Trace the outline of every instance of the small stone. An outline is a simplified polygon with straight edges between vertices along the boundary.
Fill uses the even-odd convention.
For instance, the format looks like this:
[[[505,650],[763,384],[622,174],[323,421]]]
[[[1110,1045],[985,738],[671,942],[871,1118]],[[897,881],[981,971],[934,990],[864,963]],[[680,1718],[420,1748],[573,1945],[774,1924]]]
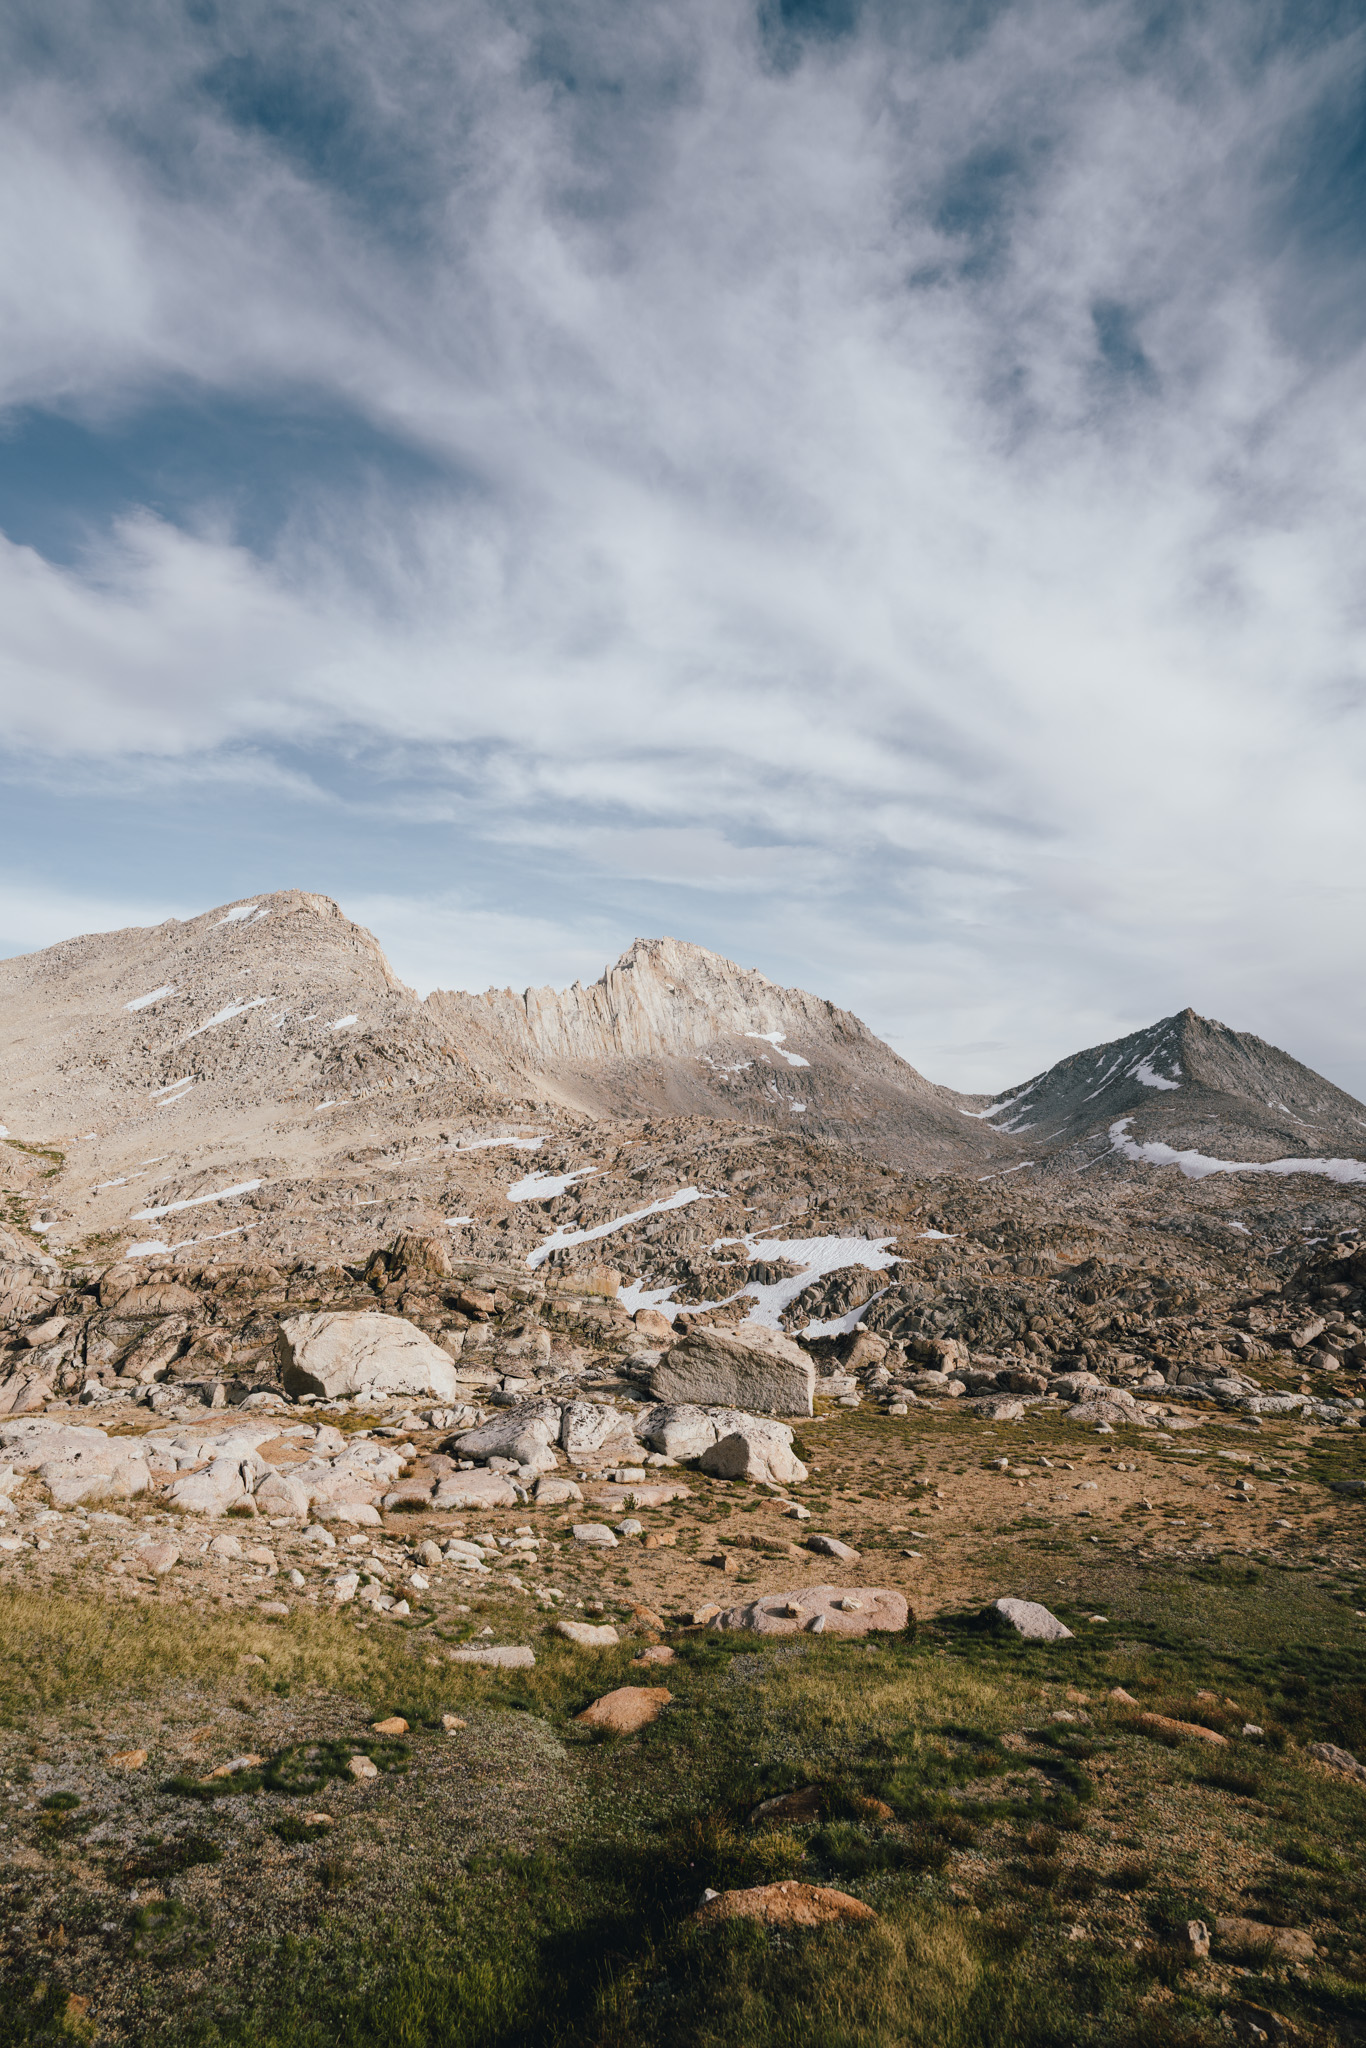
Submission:
[[[350,1757],[348,1766],[350,1773],[357,1779],[366,1781],[376,1779],[379,1775],[378,1768],[367,1755],[357,1754]]]
[[[641,1604],[634,1604],[631,1610],[633,1619],[647,1628],[662,1632],[665,1627],[665,1622],[655,1611]]]
[[[1107,1697],[1119,1705],[1136,1706],[1140,1703],[1134,1697],[1122,1687],[1116,1686],[1111,1689]]]
[[[605,1524],[573,1524],[572,1532],[574,1540],[578,1543],[594,1547],[613,1548],[618,1546],[618,1538]]]
[[[605,1695],[575,1717],[579,1722],[592,1728],[615,1734],[631,1734],[652,1723],[674,1696],[666,1687],[623,1687]]]
[[[649,1645],[631,1661],[638,1665],[666,1665],[675,1661],[675,1651],[667,1645]]]
[[[1215,1746],[1227,1746],[1227,1739],[1223,1734],[1199,1724],[1180,1721],[1164,1715],[1145,1711],[1138,1714],[1137,1719],[1140,1726],[1160,1735],[1169,1735],[1199,1739]]]
[[[135,1771],[142,1768],[148,1760],[148,1751],[144,1749],[133,1749],[111,1755],[107,1761],[110,1768],[128,1772]]]
[[[409,1725],[403,1717],[395,1715],[371,1724],[372,1732],[385,1736],[401,1736],[409,1733]]]
[[[645,1536],[643,1547],[647,1550],[654,1550],[665,1547],[675,1547],[677,1543],[677,1533],[673,1531],[653,1531]]]
[[[811,1511],[799,1503],[791,1502],[786,1504],[783,1511],[786,1518],[794,1519],[800,1522],[805,1522],[811,1520]]]
[[[996,1600],[985,1612],[987,1618],[996,1618],[1027,1640],[1053,1641],[1071,1639],[1073,1633],[1041,1603],[1007,1597]]]
[[[1191,1919],[1186,1922],[1179,1932],[1178,1939],[1180,1945],[1189,1956],[1196,1959],[1208,1958],[1210,1951],[1210,1932],[1206,1924],[1200,1919]]]
[[[636,1518],[627,1518],[617,1525],[616,1532],[619,1536],[636,1537],[644,1534],[644,1525]]]
[[[263,1601],[258,1604],[257,1612],[263,1615],[282,1618],[287,1617],[290,1611],[288,1603],[280,1601]]]
[[[705,1603],[691,1612],[691,1621],[694,1626],[707,1626],[719,1616],[722,1611],[716,1603]]]
[[[444,1731],[449,1733],[464,1728],[468,1725],[465,1719],[450,1713],[446,1713],[441,1716],[441,1724]]]
[[[824,1535],[813,1535],[807,1538],[806,1546],[810,1551],[829,1556],[841,1561],[855,1562],[862,1556],[860,1552],[836,1538]]]
[[[454,1649],[448,1653],[450,1660],[458,1663],[484,1665],[496,1668],[529,1668],[535,1665],[535,1656],[530,1646],[509,1646],[477,1645]]]
[[[319,1811],[304,1814],[302,1818],[304,1825],[315,1828],[328,1829],[334,1825],[334,1817],[327,1813]]]

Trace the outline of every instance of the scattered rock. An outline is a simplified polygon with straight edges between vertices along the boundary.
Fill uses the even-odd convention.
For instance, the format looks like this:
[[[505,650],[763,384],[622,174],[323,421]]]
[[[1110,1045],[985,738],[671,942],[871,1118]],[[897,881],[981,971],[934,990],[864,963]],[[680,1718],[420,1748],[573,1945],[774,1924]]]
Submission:
[[[574,1540],[578,1543],[592,1547],[613,1548],[618,1546],[618,1538],[605,1524],[595,1523],[573,1524],[572,1532]]]
[[[666,1665],[675,1661],[675,1651],[666,1644],[646,1645],[643,1651],[632,1660],[636,1665]]]
[[[386,1736],[401,1736],[409,1733],[409,1725],[403,1717],[395,1715],[371,1724],[372,1732]]]
[[[1177,1940],[1179,1945],[1187,1955],[1195,1959],[1207,1959],[1210,1952],[1210,1932],[1206,1923],[1198,1919],[1192,1919],[1185,1922],[1178,1932]]]
[[[756,1919],[779,1927],[815,1927],[841,1922],[859,1923],[873,1921],[877,1916],[871,1908],[851,1895],[829,1888],[788,1880],[773,1884],[722,1892],[708,1899],[695,1916],[700,1923],[711,1924],[738,1918]]]
[[[378,1768],[368,1756],[357,1754],[349,1759],[348,1768],[352,1776],[358,1780],[367,1781],[376,1779],[379,1775]]]
[[[994,1602],[984,1611],[986,1619],[995,1619],[998,1625],[1006,1625],[1026,1640],[1047,1641],[1071,1639],[1073,1633],[1041,1603],[1005,1597]]]
[[[449,1659],[457,1663],[483,1665],[499,1668],[526,1668],[535,1666],[535,1655],[529,1646],[504,1646],[476,1645],[458,1648],[448,1652]]]
[[[858,1561],[861,1556],[860,1552],[836,1538],[825,1535],[811,1535],[806,1540],[806,1548],[810,1551],[848,1562]]]
[[[442,1729],[446,1732],[454,1732],[464,1728],[468,1725],[466,1720],[454,1714],[447,1713],[442,1715],[441,1720]]]
[[[620,1735],[634,1733],[653,1722],[672,1699],[672,1693],[665,1687],[628,1687],[617,1689],[603,1696],[575,1717],[579,1723],[598,1730]]]
[[[149,1751],[139,1748],[113,1754],[107,1760],[109,1768],[127,1772],[139,1770],[147,1763]]]

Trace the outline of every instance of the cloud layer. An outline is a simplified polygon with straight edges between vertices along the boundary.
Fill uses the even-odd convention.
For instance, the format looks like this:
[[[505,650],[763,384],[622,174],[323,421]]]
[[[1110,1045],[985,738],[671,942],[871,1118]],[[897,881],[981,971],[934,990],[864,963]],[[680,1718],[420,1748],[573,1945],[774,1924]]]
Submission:
[[[0,701],[14,790],[10,900],[221,898],[288,883],[325,888],[374,922],[400,970],[423,985],[558,979],[595,969],[639,929],[689,936],[852,1005],[937,1078],[993,1088],[1186,1003],[1271,1037],[1362,1093],[1363,492],[1361,32],[1347,10],[1024,3],[972,8],[443,5],[104,9],[52,3],[9,18],[0,165]],[[190,793],[182,850],[150,871],[129,820]],[[30,944],[34,910],[4,934]]]

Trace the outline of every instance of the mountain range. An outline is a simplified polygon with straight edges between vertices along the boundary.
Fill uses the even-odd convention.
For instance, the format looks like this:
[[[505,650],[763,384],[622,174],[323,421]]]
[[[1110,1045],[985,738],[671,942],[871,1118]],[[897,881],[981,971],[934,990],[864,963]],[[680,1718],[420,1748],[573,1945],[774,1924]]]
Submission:
[[[901,1179],[1147,1180],[1160,1167],[1194,1180],[1241,1171],[1366,1182],[1366,1107],[1280,1050],[1187,1010],[1125,1038],[1079,1052],[992,1097],[965,1094],[929,1081],[847,1010],[677,939],[638,940],[590,987],[415,994],[393,973],[376,939],[323,896],[284,890],[150,928],[89,935],[0,963],[0,1114],[11,1203],[55,1247],[154,1240],[164,1216],[206,1210],[241,1192],[281,1230],[342,1246],[382,1224],[450,1228],[482,1246],[490,1230],[519,1245],[531,1217],[596,1229],[596,1208],[617,1200],[599,1155],[626,1131],[669,1133],[670,1159],[644,1191],[661,1203],[703,1179],[713,1154],[760,1144],[775,1179],[766,1214],[787,1207],[775,1191],[799,1159],[849,1190],[866,1171]],[[537,1149],[530,1189],[510,1215],[503,1187],[481,1183],[501,1163],[485,1153]]]

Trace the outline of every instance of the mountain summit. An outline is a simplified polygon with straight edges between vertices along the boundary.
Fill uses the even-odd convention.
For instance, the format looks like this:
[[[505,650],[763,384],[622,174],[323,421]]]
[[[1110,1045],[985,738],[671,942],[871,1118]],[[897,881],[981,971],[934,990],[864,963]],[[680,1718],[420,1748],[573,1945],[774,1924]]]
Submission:
[[[1366,1107],[1301,1063],[1253,1034],[1239,1033],[1188,1008],[1141,1031],[1070,1056],[1026,1082],[1003,1092],[977,1119],[1040,1150],[1060,1153],[1074,1165],[1074,1150],[1097,1138],[1123,1154],[1128,1147],[1159,1143],[1236,1162],[1265,1163],[1281,1157],[1324,1158],[1337,1151],[1360,1152],[1366,1144]]]

